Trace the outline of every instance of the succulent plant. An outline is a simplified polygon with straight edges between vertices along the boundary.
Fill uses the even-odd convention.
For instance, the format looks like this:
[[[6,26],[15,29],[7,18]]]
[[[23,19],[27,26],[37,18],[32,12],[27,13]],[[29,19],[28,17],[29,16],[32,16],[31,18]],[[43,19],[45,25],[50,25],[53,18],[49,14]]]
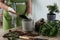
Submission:
[[[53,14],[55,13],[53,12],[58,13],[59,13],[59,11],[58,7],[56,3],[53,4],[55,5],[48,5],[47,7],[50,12],[48,13]]]

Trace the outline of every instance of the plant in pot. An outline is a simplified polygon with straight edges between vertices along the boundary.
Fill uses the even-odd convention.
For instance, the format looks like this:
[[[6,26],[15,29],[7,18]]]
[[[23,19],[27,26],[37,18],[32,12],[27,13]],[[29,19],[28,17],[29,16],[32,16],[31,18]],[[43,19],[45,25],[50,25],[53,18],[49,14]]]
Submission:
[[[55,20],[56,18],[56,14],[54,13],[59,13],[59,10],[57,4],[54,3],[54,5],[48,5],[47,7],[50,12],[47,14],[47,19],[51,21]]]

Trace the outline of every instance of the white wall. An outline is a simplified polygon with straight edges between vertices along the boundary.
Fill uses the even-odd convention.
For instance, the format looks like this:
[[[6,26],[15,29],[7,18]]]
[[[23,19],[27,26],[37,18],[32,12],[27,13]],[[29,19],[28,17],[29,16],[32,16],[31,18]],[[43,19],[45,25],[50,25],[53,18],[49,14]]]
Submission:
[[[47,13],[49,12],[46,6],[49,5],[54,5],[52,4],[57,3],[59,7],[60,10],[60,0],[32,0],[32,11],[35,21],[40,20],[38,19],[43,18],[47,20]],[[57,15],[56,19],[60,20],[60,14],[57,14]]]

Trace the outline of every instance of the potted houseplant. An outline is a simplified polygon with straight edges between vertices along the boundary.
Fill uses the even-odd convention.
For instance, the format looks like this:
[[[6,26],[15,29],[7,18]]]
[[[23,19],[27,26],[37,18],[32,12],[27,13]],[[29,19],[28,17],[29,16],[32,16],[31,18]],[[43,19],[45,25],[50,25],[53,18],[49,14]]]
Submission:
[[[50,12],[47,14],[47,19],[51,21],[55,20],[56,18],[56,14],[54,13],[59,13],[59,10],[57,4],[54,3],[54,5],[48,5],[47,7]]]

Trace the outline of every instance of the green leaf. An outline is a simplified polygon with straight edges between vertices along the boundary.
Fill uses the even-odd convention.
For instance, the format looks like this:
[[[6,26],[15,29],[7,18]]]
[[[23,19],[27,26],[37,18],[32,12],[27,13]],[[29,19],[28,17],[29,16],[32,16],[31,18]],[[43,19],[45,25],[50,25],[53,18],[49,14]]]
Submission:
[[[51,13],[55,13],[53,12],[59,13],[58,7],[56,3],[53,4],[55,5],[48,5],[47,7],[50,12]]]

